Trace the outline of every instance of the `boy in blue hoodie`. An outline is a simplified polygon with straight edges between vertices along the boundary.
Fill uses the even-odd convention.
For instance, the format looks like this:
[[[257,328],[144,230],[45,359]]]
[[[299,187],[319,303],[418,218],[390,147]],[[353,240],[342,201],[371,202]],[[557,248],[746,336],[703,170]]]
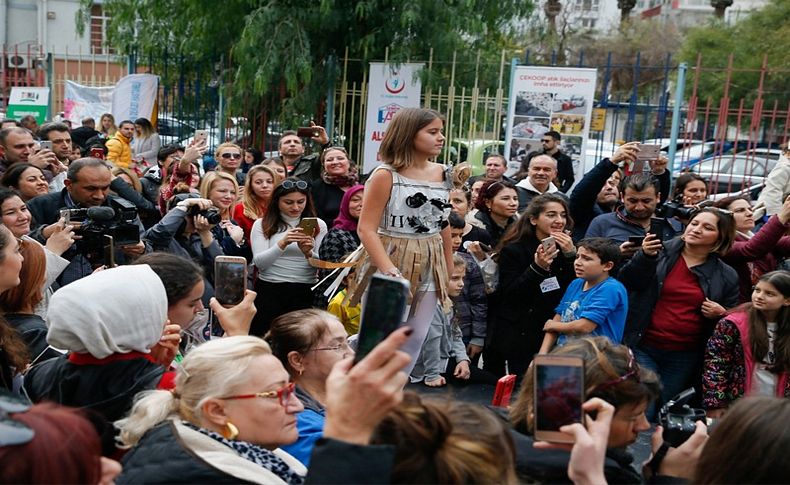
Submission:
[[[579,242],[574,267],[577,278],[570,284],[556,309],[554,318],[546,322],[543,328],[545,334],[540,353],[547,353],[556,345],[564,345],[567,339],[589,336],[606,336],[615,343],[620,343],[622,339],[628,307],[628,298],[626,289],[621,283],[609,275],[620,255],[619,247],[608,238],[587,238]]]

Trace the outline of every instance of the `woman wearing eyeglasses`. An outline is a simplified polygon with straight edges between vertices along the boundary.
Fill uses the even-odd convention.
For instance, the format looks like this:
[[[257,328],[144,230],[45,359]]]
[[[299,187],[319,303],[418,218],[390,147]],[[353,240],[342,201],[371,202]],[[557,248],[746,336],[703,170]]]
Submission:
[[[356,168],[351,160],[349,160],[347,151],[342,147],[332,147],[322,150],[320,160],[322,169],[320,178],[311,182],[311,191],[316,211],[318,217],[325,221],[333,222],[339,213],[341,201],[346,191],[358,183],[359,177]]]
[[[121,441],[131,449],[123,459],[124,470],[116,483],[224,483],[303,484],[306,472],[304,465],[279,447],[298,440],[297,414],[304,409],[296,394],[288,373],[264,340],[254,337],[239,336],[212,340],[195,348],[180,364],[173,392],[157,391],[142,395],[127,418],[116,423],[121,432]],[[398,349],[407,339],[407,329],[400,329],[392,334],[354,367],[348,358],[335,366],[328,379],[326,400],[327,410],[324,437],[313,450],[309,477],[327,483],[361,483],[389,476],[393,452],[385,447],[366,447],[376,425],[401,399],[406,376],[401,370],[409,357]]]
[[[639,366],[630,350],[626,346],[613,343],[606,337],[586,337],[568,343],[551,351],[549,355],[581,357],[584,361],[585,399],[599,398],[613,405],[615,412],[610,426],[604,470],[607,483],[642,483],[646,481],[633,465],[634,458],[626,448],[637,440],[639,433],[649,430],[650,426],[645,414],[647,407],[658,397],[660,385],[656,374],[650,370]],[[509,410],[510,419],[515,431],[512,435],[516,443],[516,466],[519,477],[529,482],[552,483],[569,483],[567,471],[571,453],[561,449],[547,449],[537,450],[533,448],[534,418],[534,373],[530,372],[525,375],[518,397]],[[701,444],[694,438],[679,452],[673,448],[668,451],[658,470],[659,474],[683,477],[677,471],[685,456],[684,451],[695,451]],[[661,441],[656,436],[654,443],[656,450]],[[689,474],[693,473],[693,466],[688,466],[685,472]],[[662,429],[655,431],[660,436]]]
[[[250,331],[252,335],[262,336],[267,332],[272,321],[279,316],[292,311],[310,308],[313,300],[312,287],[317,282],[316,269],[310,265],[309,258],[319,258],[318,250],[327,231],[327,225],[320,219],[314,219],[315,229],[312,234],[306,234],[300,224],[304,218],[315,216],[308,182],[291,177],[282,181],[274,190],[265,216],[254,223],[251,233],[253,261],[259,272],[255,287],[258,297],[255,302],[257,311]]]
[[[655,235],[648,233],[640,249],[620,270],[618,277],[629,292],[629,309],[623,341],[633,349],[640,364],[658,374],[663,385],[661,399],[664,404],[684,390],[699,382],[705,346],[717,321],[730,309],[738,305],[738,277],[736,271],[722,261],[721,256],[729,251],[735,237],[735,223],[731,212],[715,208],[705,208],[694,214],[680,237],[662,243]]]
[[[297,398],[303,403],[304,410],[297,415],[298,440],[282,448],[309,468],[311,454],[317,440],[322,437],[326,413],[326,381],[334,365],[343,359],[355,354],[346,342],[347,334],[342,324],[332,314],[316,309],[308,309],[291,312],[281,316],[274,320],[265,338],[271,347],[272,351],[292,377]]]

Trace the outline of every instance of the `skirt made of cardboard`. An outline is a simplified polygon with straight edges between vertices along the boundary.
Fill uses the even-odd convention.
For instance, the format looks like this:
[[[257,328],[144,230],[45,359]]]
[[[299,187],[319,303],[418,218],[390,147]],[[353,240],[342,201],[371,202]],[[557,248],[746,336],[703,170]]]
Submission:
[[[438,300],[445,306],[450,305],[447,289],[448,279],[447,265],[444,254],[443,242],[440,232],[426,237],[403,237],[379,234],[381,241],[394,265],[400,270],[402,275],[410,284],[409,304],[419,292],[436,291]],[[349,264],[353,262],[353,266],[345,268],[336,275],[334,280],[325,294],[329,296],[334,294],[340,287],[344,278],[352,271],[355,272],[347,282],[347,293],[344,302],[352,306],[359,304],[369,284],[371,278],[378,270],[373,264],[363,245],[361,245],[342,262]]]

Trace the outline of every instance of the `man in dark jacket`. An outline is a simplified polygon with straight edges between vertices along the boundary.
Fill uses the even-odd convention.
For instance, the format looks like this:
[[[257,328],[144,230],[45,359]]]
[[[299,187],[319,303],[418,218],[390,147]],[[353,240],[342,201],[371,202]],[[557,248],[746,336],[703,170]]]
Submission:
[[[567,155],[560,151],[559,147],[561,136],[557,131],[548,131],[543,136],[541,140],[543,147],[543,154],[551,156],[557,161],[557,175],[556,179],[558,183],[558,188],[560,192],[567,193],[573,185],[575,178],[572,159]]]
[[[110,197],[108,193],[111,189],[119,193],[129,189],[128,184],[121,179],[112,177],[109,167],[101,159],[83,158],[72,163],[69,168],[65,182],[66,187],[61,191],[35,197],[28,202],[28,208],[35,222],[30,235],[44,244],[55,229],[62,209],[72,209],[110,206]],[[79,242],[75,244],[61,256],[71,262],[61,275],[58,281],[61,285],[68,284],[93,272],[93,266],[82,250],[78,250]],[[125,257],[143,254],[146,248],[141,241],[133,245],[116,247],[116,255],[119,262],[123,262]],[[143,227],[138,218],[135,219],[141,235],[143,231]]]
[[[289,175],[303,180],[310,181],[318,179],[321,175],[320,153],[313,153],[309,155],[304,155],[305,149],[302,139],[296,131],[289,130],[284,132],[279,141],[278,147],[280,154],[280,159],[284,161],[289,171]],[[320,146],[322,150],[330,146],[329,139],[325,129],[312,123],[312,127],[319,134],[310,138]]]
[[[95,129],[95,120],[91,117],[87,117],[83,119],[80,127],[75,129],[71,133],[71,138],[73,143],[84,149],[87,148],[86,142],[90,139],[101,134]]]

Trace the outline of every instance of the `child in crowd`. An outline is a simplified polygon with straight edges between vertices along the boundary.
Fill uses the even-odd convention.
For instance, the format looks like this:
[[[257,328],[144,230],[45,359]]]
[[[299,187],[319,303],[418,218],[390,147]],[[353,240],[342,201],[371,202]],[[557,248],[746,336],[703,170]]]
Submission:
[[[468,253],[460,251],[467,223],[459,213],[452,211],[448,218],[451,230],[452,247],[455,255],[461,257],[466,263],[466,270],[463,282],[464,286],[461,292],[454,300],[454,308],[455,312],[467,353],[473,365],[477,363],[482,352],[487,330],[487,318],[488,300],[485,283],[479,266],[474,257]]]
[[[424,382],[427,387],[440,387],[446,384],[445,376],[449,377],[447,370],[452,368],[452,376],[459,379],[468,380],[471,374],[469,361],[458,324],[455,321],[454,311],[445,312],[441,303],[438,303],[425,340],[410,377],[412,382]],[[456,254],[453,257],[453,263],[452,270],[447,287],[449,296],[454,299],[459,296],[464,286],[464,276],[466,272],[466,261]]]
[[[620,253],[618,246],[606,238],[588,238],[579,242],[574,268],[577,278],[569,286],[556,310],[556,315],[544,325],[545,337],[539,353],[548,353],[556,344],[564,345],[569,337],[594,336],[605,336],[615,343],[620,343],[623,335],[628,307],[628,297],[625,287],[618,281],[608,275],[618,260]]]
[[[327,311],[335,316],[342,324],[349,336],[355,335],[359,332],[359,328],[361,312],[361,304],[352,305],[346,300],[347,292],[346,286],[348,281],[353,279],[355,275],[353,271],[343,279],[343,289],[336,293],[329,302],[327,307]]]

